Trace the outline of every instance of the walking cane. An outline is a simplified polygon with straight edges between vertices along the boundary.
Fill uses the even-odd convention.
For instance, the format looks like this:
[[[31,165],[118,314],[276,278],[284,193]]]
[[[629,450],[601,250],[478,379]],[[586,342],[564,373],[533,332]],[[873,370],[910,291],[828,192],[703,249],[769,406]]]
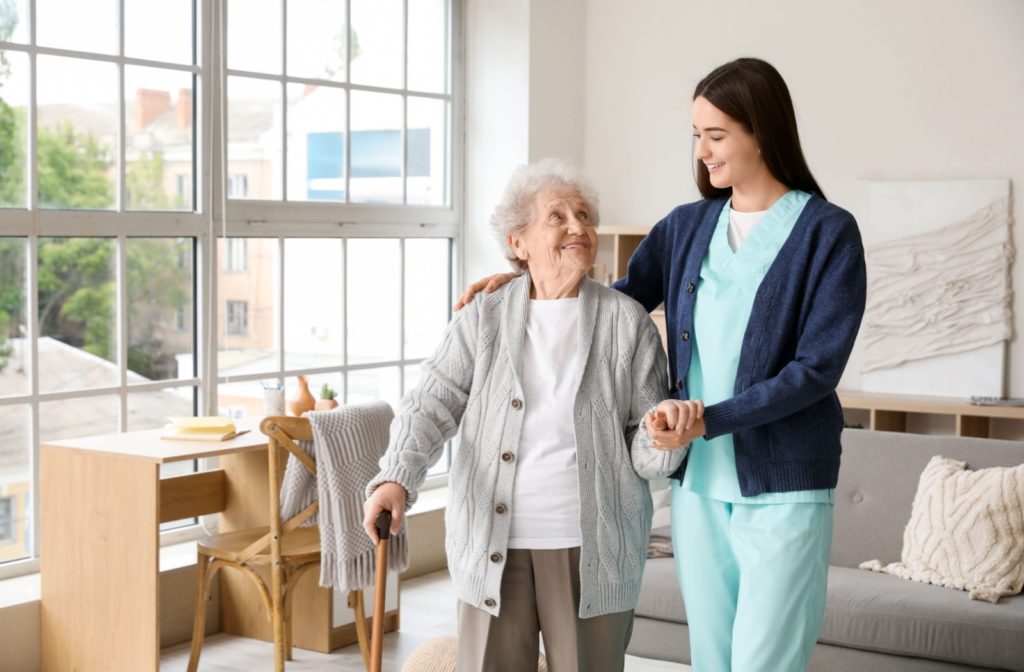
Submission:
[[[382,672],[382,647],[386,584],[388,567],[387,563],[391,521],[391,511],[383,511],[377,517],[375,523],[379,539],[377,547],[374,606],[371,640],[371,663],[370,672]]]

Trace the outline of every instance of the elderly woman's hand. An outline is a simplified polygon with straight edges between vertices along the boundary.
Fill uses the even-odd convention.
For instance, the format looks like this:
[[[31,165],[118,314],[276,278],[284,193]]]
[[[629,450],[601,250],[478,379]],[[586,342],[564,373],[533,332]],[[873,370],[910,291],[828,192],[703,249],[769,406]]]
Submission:
[[[383,511],[390,511],[392,515],[391,524],[391,534],[397,534],[404,516],[405,503],[407,493],[404,487],[397,483],[391,482],[386,482],[378,486],[364,503],[364,513],[363,528],[376,546],[379,540],[375,524],[377,516]]]
[[[680,448],[706,433],[703,418],[704,406],[701,400],[671,400],[663,400],[653,412],[648,412],[645,417],[646,428],[651,441],[651,446],[657,449],[669,451]]]
[[[481,291],[485,291],[491,293],[503,285],[515,278],[518,274],[509,272],[497,274],[484,278],[470,285],[466,291],[454,306],[454,310],[458,311],[471,301],[475,295]]]

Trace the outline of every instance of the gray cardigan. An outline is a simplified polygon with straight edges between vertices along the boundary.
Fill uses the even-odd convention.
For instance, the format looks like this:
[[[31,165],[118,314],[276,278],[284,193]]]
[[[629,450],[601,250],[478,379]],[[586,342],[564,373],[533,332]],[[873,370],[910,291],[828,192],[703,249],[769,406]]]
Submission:
[[[459,599],[496,616],[500,610],[500,587],[510,528],[508,505],[512,492],[524,410],[520,375],[530,287],[529,275],[522,275],[492,294],[481,294],[453,318],[436,353],[422,364],[421,385],[406,396],[392,425],[388,450],[380,462],[381,472],[367,485],[367,497],[382,482],[397,482],[408,491],[407,507],[413,503],[431,465],[440,457],[444,443],[461,427],[461,436],[452,458],[446,519],[446,546],[449,568]],[[644,308],[632,298],[585,278],[579,292],[578,344],[579,380],[573,415],[576,442],[582,537],[580,568],[581,591],[579,615],[583,618],[633,609],[638,596],[652,514],[649,486],[643,479],[668,476],[681,464],[685,449],[669,452],[651,449],[643,421],[644,413],[669,396],[666,361],[657,329]]]

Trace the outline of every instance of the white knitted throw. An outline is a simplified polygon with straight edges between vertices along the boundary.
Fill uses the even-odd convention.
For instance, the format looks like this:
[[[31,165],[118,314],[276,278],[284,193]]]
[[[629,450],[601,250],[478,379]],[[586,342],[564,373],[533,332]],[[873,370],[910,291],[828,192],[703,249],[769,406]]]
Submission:
[[[281,489],[281,514],[283,519],[291,518],[319,497],[319,513],[311,520],[319,525],[321,541],[321,563],[320,586],[331,586],[343,592],[373,586],[376,556],[375,548],[362,527],[364,492],[366,485],[378,471],[378,461],[387,448],[390,423],[393,417],[391,406],[383,401],[368,404],[346,405],[332,410],[308,413],[314,437],[313,442],[297,442],[318,463],[316,480],[293,455],[289,457]],[[392,536],[389,543],[388,568],[399,573],[408,566],[408,550],[404,525],[398,534]]]
[[[921,474],[909,522],[905,528],[901,562],[883,565],[877,560],[861,563],[859,568],[886,573],[914,581],[970,591],[970,598],[995,603],[1002,597],[1020,593],[1024,584],[1024,466],[967,470],[965,462],[934,456]]]

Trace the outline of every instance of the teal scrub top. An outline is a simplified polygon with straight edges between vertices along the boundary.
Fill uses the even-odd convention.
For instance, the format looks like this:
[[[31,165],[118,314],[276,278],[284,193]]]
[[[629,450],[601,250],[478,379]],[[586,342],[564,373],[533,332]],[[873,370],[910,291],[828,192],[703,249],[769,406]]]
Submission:
[[[728,237],[731,200],[727,201],[720,216],[707,253],[703,259],[695,302],[691,360],[687,381],[690,398],[703,400],[706,407],[733,397],[742,343],[757,290],[811,195],[794,189],[775,202],[734,253],[730,247]],[[736,467],[733,435],[727,434],[708,440],[698,438],[692,442],[682,487],[699,495],[725,502],[752,504],[793,503],[833,503],[833,490],[811,490],[762,494],[750,497],[741,495]]]

